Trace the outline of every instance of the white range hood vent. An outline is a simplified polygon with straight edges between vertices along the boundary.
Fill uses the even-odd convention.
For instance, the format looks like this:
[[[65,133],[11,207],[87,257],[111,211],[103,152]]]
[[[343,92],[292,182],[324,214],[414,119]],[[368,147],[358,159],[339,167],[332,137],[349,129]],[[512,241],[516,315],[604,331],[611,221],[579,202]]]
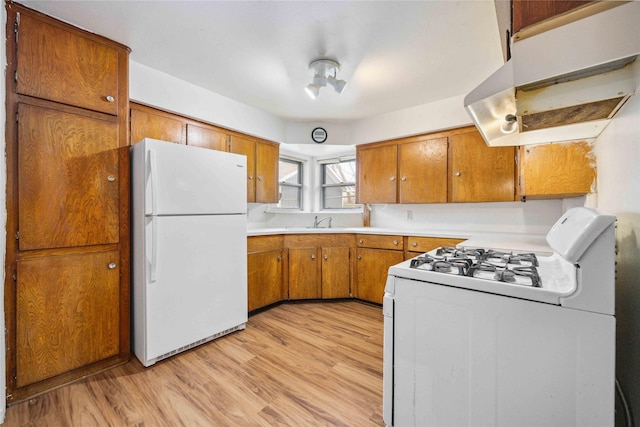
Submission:
[[[512,58],[474,90],[465,97],[464,106],[489,146],[512,146],[541,143],[592,139],[599,135],[622,105],[634,94],[640,80],[640,32],[637,27],[640,20],[640,2],[634,1],[515,43],[512,47]]]

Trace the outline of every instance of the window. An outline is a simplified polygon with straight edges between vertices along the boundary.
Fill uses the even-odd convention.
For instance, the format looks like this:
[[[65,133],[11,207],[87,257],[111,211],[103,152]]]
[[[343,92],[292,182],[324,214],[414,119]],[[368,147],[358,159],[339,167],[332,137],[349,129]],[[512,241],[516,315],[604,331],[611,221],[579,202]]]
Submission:
[[[283,158],[280,158],[279,163],[280,200],[277,206],[284,209],[302,209],[302,162]]]
[[[347,161],[341,161],[333,163],[322,164],[322,209],[345,209],[356,208],[355,194],[356,160],[349,160]]]

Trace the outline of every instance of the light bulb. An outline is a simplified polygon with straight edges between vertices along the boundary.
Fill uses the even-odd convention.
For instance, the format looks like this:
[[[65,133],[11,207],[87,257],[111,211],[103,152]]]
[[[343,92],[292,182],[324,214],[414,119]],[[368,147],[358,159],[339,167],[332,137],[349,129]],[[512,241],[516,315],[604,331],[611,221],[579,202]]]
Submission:
[[[512,114],[507,114],[505,117],[504,121],[501,123],[500,128],[501,132],[505,134],[509,134],[514,132],[517,128],[517,116],[516,116]]]
[[[309,84],[305,89],[305,91],[310,98],[315,100],[319,93],[319,88],[317,85],[313,84]]]

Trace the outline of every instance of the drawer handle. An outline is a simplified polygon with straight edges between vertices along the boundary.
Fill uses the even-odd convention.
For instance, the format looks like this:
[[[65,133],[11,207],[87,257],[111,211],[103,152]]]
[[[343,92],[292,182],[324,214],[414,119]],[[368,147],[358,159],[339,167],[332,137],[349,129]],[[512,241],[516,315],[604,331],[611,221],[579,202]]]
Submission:
[[[365,240],[361,239],[360,238],[359,243],[363,244],[361,243],[364,243],[364,241]]]
[[[106,101],[112,103],[116,100],[115,99],[113,96],[109,95],[107,96],[106,97]]]
[[[108,268],[112,270],[116,268],[117,264],[116,266],[116,263],[112,262],[110,264],[109,262]]]
[[[393,243],[394,245],[398,245],[398,240],[394,240]]]
[[[315,260],[316,259],[316,255],[314,254],[312,254],[311,257],[312,260]]]
[[[107,178],[107,180],[110,182],[114,182],[116,180],[115,177],[116,176],[110,175]]]
[[[417,246],[417,242],[412,242],[412,246],[415,247]]]

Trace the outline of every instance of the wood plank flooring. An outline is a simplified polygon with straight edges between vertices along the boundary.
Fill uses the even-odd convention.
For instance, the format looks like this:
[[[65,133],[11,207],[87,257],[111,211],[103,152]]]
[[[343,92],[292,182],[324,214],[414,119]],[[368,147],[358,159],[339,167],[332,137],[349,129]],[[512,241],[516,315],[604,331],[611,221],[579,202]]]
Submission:
[[[382,377],[383,319],[381,308],[354,301],[286,303],[250,317],[246,330],[237,332],[145,368],[133,357],[129,363],[52,391],[8,408],[4,426],[295,426],[382,426]]]

